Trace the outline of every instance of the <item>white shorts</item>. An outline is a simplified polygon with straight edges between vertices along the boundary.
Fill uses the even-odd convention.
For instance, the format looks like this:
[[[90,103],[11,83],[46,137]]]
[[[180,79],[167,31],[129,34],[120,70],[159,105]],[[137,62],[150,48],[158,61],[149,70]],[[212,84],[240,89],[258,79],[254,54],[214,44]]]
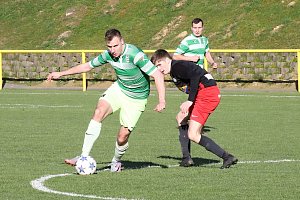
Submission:
[[[115,112],[120,109],[120,124],[125,127],[132,131],[141,115],[141,114],[145,109],[147,103],[147,99],[134,99],[127,96],[122,92],[117,82],[114,82],[103,94],[99,99],[103,99],[109,103],[113,111],[114,112]]]

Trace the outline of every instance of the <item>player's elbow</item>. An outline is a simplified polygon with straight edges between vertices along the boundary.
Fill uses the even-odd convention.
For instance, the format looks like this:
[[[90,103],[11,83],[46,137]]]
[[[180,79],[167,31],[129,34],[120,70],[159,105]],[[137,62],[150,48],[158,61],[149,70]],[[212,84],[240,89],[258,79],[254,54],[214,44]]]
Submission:
[[[173,54],[172,59],[176,60],[180,60],[181,59],[181,55],[177,54],[178,55],[174,55]]]

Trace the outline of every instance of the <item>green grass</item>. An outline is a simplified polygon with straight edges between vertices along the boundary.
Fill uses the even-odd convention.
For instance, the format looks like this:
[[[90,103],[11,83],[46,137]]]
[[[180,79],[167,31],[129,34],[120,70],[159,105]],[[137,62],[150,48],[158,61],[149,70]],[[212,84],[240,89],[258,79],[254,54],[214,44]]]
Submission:
[[[150,96],[148,105],[130,139],[130,146],[123,158],[125,170],[120,173],[111,173],[107,171],[99,171],[97,175],[85,176],[73,175],[49,179],[45,182],[45,186],[56,191],[103,197],[134,199],[275,199],[298,199],[300,195],[299,182],[300,139],[299,135],[300,125],[300,98],[298,92],[238,92],[222,91],[223,96],[220,105],[206,124],[207,134],[227,150],[237,156],[242,163],[238,164],[230,169],[220,170],[221,163],[219,159],[196,144],[192,144],[192,155],[196,166],[191,168],[167,167],[178,165],[181,156],[177,130],[174,118],[180,103],[186,99],[185,95],[177,91],[168,91],[167,102],[167,109],[162,113],[156,113],[152,110],[156,102],[155,92]],[[96,91],[26,90],[3,89],[0,94],[0,116],[1,120],[0,131],[1,136],[0,145],[1,162],[0,187],[1,199],[85,199],[78,197],[73,197],[39,191],[32,188],[30,182],[43,176],[70,173],[74,173],[75,169],[62,163],[64,159],[80,154],[84,134],[100,93]],[[94,147],[91,154],[97,161],[99,169],[103,168],[110,162],[113,155],[115,138],[119,127],[118,114],[114,114],[104,121],[101,134]],[[265,163],[243,163],[243,161],[256,161],[279,160],[283,159],[299,160],[295,162]],[[148,168],[149,165],[161,167]]]
[[[300,39],[299,30],[300,3],[296,0],[294,6],[287,6],[292,0],[282,1],[275,0],[261,1],[245,1],[235,0],[219,1],[215,0],[207,1],[187,1],[180,7],[175,7],[181,0],[162,0],[158,1],[132,0],[113,1],[105,0],[94,1],[86,0],[77,1],[73,0],[64,0],[48,1],[36,0],[6,1],[2,0],[0,12],[0,49],[106,49],[103,37],[105,32],[108,28],[115,27],[121,30],[126,42],[135,44],[143,49],[163,48],[175,50],[181,39],[175,37],[184,31],[190,32],[192,18],[198,17],[203,18],[205,25],[204,35],[208,36],[210,40],[210,48],[215,49],[236,49],[240,48],[245,49],[255,48],[260,49],[273,49],[299,48]],[[181,22],[177,20],[178,26],[174,27],[167,35],[159,40],[163,43],[156,48],[157,41],[152,40],[154,36],[178,16],[182,16],[183,20]],[[60,34],[70,30],[71,34],[68,38],[59,39]],[[273,28],[283,25],[277,32],[272,33]],[[111,2],[118,2],[113,9],[111,7]],[[66,12],[74,11],[73,15],[66,16]],[[64,41],[65,45],[60,44]]]

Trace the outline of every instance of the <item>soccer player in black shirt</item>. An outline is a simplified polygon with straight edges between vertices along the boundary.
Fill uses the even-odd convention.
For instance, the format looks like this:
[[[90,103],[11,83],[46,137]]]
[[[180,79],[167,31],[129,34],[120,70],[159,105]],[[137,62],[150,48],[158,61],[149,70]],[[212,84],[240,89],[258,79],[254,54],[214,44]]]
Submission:
[[[199,66],[192,62],[180,60],[173,60],[169,53],[165,50],[159,49],[152,56],[151,60],[163,74],[170,74],[171,77],[174,83],[179,89],[188,94],[188,100],[182,103],[180,107],[180,111],[176,118],[179,126],[179,139],[181,146],[183,157],[180,166],[188,167],[194,164],[189,152],[189,139],[198,144],[219,157],[223,159],[223,164],[221,168],[227,168],[237,163],[238,159],[223,149],[213,141],[213,140],[202,134],[202,130],[210,114],[215,110],[219,103],[221,95],[216,83],[212,76],[204,69],[200,68]]]

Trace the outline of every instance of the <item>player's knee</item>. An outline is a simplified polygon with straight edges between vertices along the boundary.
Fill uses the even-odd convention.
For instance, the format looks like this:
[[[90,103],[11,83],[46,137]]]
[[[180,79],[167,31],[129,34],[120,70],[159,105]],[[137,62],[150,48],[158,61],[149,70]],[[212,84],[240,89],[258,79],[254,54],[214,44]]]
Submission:
[[[195,138],[196,134],[192,131],[188,131],[188,138],[193,141],[195,140]]]
[[[118,145],[122,146],[127,143],[131,132],[126,128],[121,128],[121,129],[118,135],[117,139]]]
[[[112,109],[109,104],[105,101],[104,100],[100,100],[97,105],[96,110],[95,108],[93,119],[97,121],[101,121],[100,122],[106,118],[106,117],[112,113]]]
[[[188,121],[187,119],[187,115],[183,114],[180,112],[176,115],[176,120],[178,124],[178,126],[183,125],[187,125]]]
[[[121,146],[125,145],[128,141],[128,136],[118,136],[117,141],[118,145]]]
[[[104,107],[97,107],[94,112],[94,114],[93,119],[100,122],[106,118],[106,116],[107,116],[112,113],[111,112],[109,109],[108,109]]]
[[[97,121],[102,121],[104,118],[104,113],[103,109],[99,108],[96,108],[94,112],[93,119],[95,119]]]

